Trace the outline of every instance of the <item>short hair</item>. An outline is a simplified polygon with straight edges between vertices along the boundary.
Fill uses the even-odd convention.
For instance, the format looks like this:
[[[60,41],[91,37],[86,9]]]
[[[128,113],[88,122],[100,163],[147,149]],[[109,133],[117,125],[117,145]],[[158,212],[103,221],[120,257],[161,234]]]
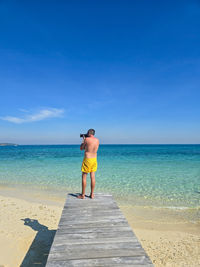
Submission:
[[[89,129],[87,133],[87,134],[94,135],[95,135],[95,130],[93,129]]]

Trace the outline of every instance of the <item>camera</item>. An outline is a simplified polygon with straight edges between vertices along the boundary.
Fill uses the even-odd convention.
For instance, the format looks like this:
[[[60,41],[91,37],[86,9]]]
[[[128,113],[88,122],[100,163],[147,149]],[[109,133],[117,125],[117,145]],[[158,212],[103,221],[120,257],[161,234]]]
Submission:
[[[80,134],[80,137],[86,137],[84,138],[88,137],[88,134]]]

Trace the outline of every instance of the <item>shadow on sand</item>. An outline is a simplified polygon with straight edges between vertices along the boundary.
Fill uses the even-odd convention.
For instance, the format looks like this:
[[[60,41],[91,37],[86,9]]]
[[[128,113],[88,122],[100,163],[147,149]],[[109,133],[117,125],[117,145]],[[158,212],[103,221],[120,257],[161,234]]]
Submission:
[[[44,267],[46,264],[49,252],[56,232],[56,230],[49,230],[46,226],[39,223],[38,220],[27,218],[21,220],[25,221],[24,222],[24,225],[31,227],[34,231],[38,231],[29,249],[20,266],[21,267],[33,267],[37,266]]]

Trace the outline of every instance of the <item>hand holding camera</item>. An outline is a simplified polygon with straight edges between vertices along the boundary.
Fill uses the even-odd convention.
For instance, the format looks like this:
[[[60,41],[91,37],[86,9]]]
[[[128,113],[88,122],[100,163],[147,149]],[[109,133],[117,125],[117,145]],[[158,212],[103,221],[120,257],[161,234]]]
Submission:
[[[89,134],[80,134],[80,138],[81,137],[84,139],[89,136],[87,135]]]

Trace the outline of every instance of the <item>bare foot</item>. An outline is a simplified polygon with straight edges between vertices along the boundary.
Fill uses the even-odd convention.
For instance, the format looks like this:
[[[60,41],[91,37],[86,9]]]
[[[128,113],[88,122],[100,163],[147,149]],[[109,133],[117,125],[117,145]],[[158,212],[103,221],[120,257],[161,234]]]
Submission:
[[[86,198],[85,197],[85,195],[79,194],[81,195],[77,196],[77,198],[82,199]]]
[[[91,200],[92,199],[94,199],[94,194],[92,192],[90,195]]]

